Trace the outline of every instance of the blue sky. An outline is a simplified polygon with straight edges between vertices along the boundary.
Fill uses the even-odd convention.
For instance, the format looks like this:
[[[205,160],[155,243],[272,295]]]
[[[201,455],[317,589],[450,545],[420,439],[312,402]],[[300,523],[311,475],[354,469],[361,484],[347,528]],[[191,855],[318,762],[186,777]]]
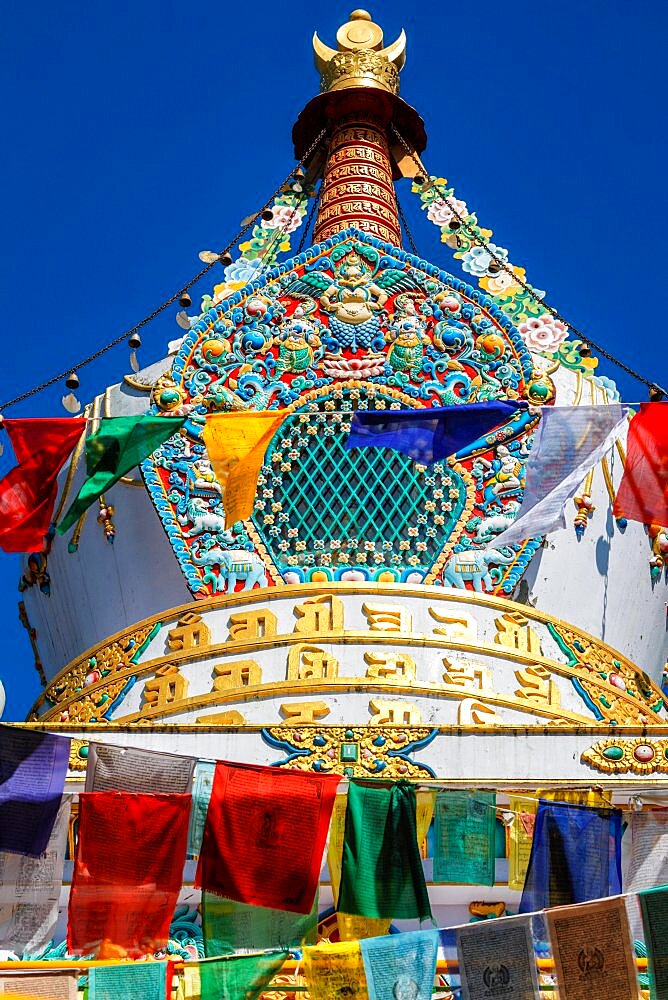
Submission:
[[[290,136],[293,120],[318,87],[309,40],[314,29],[331,45],[350,7],[294,1],[290,4],[104,0],[92,3],[5,0],[0,52],[4,150],[0,162],[3,234],[0,292],[5,311],[0,399],[7,399],[64,369],[134,324],[199,270],[198,250],[227,244],[244,216],[257,209],[294,165]],[[663,307],[652,299],[663,284],[667,227],[664,46],[668,6],[647,0],[563,0],[558,4],[492,2],[402,5],[394,0],[370,8],[391,42],[402,26],[408,34],[408,63],[402,75],[402,96],[425,117],[430,141],[424,159],[430,172],[444,176],[530,279],[577,326],[652,379],[668,384]],[[22,719],[39,691],[30,648],[16,615],[18,560],[0,554],[0,627],[5,642],[1,676],[9,695],[5,718]],[[398,189],[421,254],[459,275],[461,271],[403,182]],[[123,345],[81,373],[81,396],[86,400],[129,371]],[[179,331],[171,308],[143,332],[142,363],[157,359]],[[59,385],[6,412],[7,417],[61,415]],[[626,400],[645,399],[645,389],[607,365],[598,370],[617,379]],[[6,448],[0,473],[12,462]]]

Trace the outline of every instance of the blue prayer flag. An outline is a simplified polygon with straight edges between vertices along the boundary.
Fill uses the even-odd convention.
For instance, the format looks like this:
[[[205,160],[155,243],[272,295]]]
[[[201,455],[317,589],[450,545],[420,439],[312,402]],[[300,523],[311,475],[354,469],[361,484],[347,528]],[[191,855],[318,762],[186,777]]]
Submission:
[[[551,802],[540,799],[538,808],[529,863],[519,911],[525,913],[552,907],[585,902],[621,893],[621,827],[622,815],[620,810]]]
[[[0,851],[36,857],[44,853],[50,838],[62,799],[69,758],[70,739],[46,733],[1,726],[0,731]]]
[[[356,411],[353,415],[350,433],[346,441],[346,448],[365,447],[384,447],[396,450],[422,464],[428,465],[447,458],[508,421],[517,410],[527,407],[523,401],[493,400],[492,401],[419,409],[380,411]]]
[[[413,1000],[431,1000],[434,983],[439,940],[439,930],[400,933],[381,937],[363,939],[359,942],[364,964],[369,1000],[394,1000],[398,997],[409,997]]]

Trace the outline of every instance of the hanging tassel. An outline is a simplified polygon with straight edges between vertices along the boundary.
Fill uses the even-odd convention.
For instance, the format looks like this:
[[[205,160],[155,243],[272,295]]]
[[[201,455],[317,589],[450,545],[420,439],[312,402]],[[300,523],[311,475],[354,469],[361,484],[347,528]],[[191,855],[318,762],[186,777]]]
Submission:
[[[115,527],[112,520],[114,512],[114,507],[106,503],[104,495],[100,495],[99,502],[100,511],[97,519],[98,523],[103,527],[105,537],[108,543],[113,544],[115,537]]]

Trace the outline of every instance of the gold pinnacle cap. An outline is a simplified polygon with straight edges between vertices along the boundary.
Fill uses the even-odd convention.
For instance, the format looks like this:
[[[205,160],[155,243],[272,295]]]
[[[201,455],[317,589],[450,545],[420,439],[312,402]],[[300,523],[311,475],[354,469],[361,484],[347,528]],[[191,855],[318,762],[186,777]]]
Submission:
[[[406,37],[403,28],[396,41],[389,46],[383,48],[383,32],[379,25],[375,24],[367,11],[359,9],[351,13],[348,21],[337,30],[337,50],[333,49],[321,42],[315,31],[313,39],[316,66],[321,76],[321,92],[363,87],[380,89],[396,95],[399,91],[399,72],[405,64]]]

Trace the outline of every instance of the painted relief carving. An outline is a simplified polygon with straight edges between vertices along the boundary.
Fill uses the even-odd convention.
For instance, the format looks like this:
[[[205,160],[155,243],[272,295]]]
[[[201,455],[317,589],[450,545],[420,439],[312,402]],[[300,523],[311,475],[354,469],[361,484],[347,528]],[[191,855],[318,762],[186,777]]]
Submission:
[[[352,580],[441,583],[465,589],[510,593],[527,566],[535,543],[501,549],[483,548],[517,512],[534,418],[520,410],[503,428],[476,443],[455,461],[437,463],[427,469],[398,454],[344,448],[354,410],[426,407],[498,398],[523,399],[532,377],[531,358],[513,324],[480,293],[429,265],[353,229],[323,241],[317,249],[260,275],[246,291],[233,291],[220,301],[208,300],[153,399],[153,412],[184,412],[188,417],[183,433],[165,444],[142,468],[145,481],[192,592],[197,598],[289,582]],[[223,501],[200,437],[207,412],[288,408],[292,409],[270,444],[260,476],[252,519],[225,529]]]

